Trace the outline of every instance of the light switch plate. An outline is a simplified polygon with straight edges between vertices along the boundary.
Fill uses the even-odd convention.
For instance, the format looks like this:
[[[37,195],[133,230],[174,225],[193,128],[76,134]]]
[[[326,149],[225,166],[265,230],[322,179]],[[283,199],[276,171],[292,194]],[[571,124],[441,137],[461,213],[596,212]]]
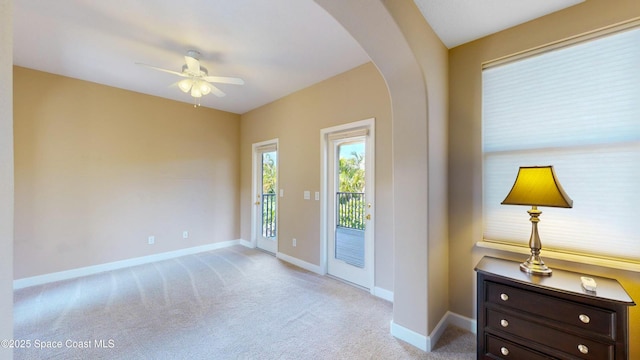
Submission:
[[[317,190],[315,193],[315,200],[319,200],[320,198],[320,194]]]
[[[305,200],[309,200],[310,198],[310,191],[304,191],[304,194],[303,195]]]

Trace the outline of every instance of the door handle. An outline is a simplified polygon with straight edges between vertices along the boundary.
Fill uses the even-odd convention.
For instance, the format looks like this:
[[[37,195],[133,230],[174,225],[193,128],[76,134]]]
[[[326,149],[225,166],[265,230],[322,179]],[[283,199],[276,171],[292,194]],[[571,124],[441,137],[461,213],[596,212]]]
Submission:
[[[260,205],[260,201],[256,201],[255,204],[256,205]]]
[[[367,214],[366,217],[367,220],[371,220],[371,214]]]

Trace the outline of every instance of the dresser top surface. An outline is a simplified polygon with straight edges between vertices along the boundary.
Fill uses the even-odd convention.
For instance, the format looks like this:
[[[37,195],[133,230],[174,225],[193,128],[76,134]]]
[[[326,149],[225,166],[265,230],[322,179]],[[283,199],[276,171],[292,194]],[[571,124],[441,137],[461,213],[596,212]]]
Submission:
[[[587,298],[601,299],[625,304],[631,306],[635,304],[629,295],[617,280],[586,274],[557,269],[553,269],[552,276],[544,276],[528,274],[519,269],[519,262],[484,256],[475,269],[477,272],[503,278],[524,284],[581,296]],[[580,276],[587,276],[593,278],[597,284],[597,288],[595,292],[590,292],[583,289],[581,283]]]

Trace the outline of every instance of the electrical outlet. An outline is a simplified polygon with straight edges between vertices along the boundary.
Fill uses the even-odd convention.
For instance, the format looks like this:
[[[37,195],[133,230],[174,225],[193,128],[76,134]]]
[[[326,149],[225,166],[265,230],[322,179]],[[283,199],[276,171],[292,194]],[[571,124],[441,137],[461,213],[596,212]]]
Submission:
[[[189,232],[187,231],[183,231],[183,234],[182,235],[183,239],[187,239],[189,236]]]
[[[297,240],[298,239],[294,238],[292,240],[292,246],[295,247],[297,246]]]
[[[148,243],[149,245],[153,245],[155,242],[155,236],[149,236],[148,239]]]

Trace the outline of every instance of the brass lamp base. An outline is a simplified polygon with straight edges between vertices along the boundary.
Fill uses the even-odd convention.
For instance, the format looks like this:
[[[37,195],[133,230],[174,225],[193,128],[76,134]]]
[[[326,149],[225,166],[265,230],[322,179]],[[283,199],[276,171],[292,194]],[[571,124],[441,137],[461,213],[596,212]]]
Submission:
[[[550,276],[553,271],[546,266],[540,257],[540,252],[542,247],[538,232],[537,225],[539,221],[539,217],[542,212],[537,209],[537,206],[532,206],[532,209],[528,211],[532,225],[532,233],[529,242],[529,246],[531,250],[531,255],[526,261],[520,264],[520,270],[529,274],[546,276]]]
[[[536,275],[549,276],[552,274],[552,270],[546,266],[539,256],[532,256],[524,262],[520,264],[520,270],[526,273]]]

